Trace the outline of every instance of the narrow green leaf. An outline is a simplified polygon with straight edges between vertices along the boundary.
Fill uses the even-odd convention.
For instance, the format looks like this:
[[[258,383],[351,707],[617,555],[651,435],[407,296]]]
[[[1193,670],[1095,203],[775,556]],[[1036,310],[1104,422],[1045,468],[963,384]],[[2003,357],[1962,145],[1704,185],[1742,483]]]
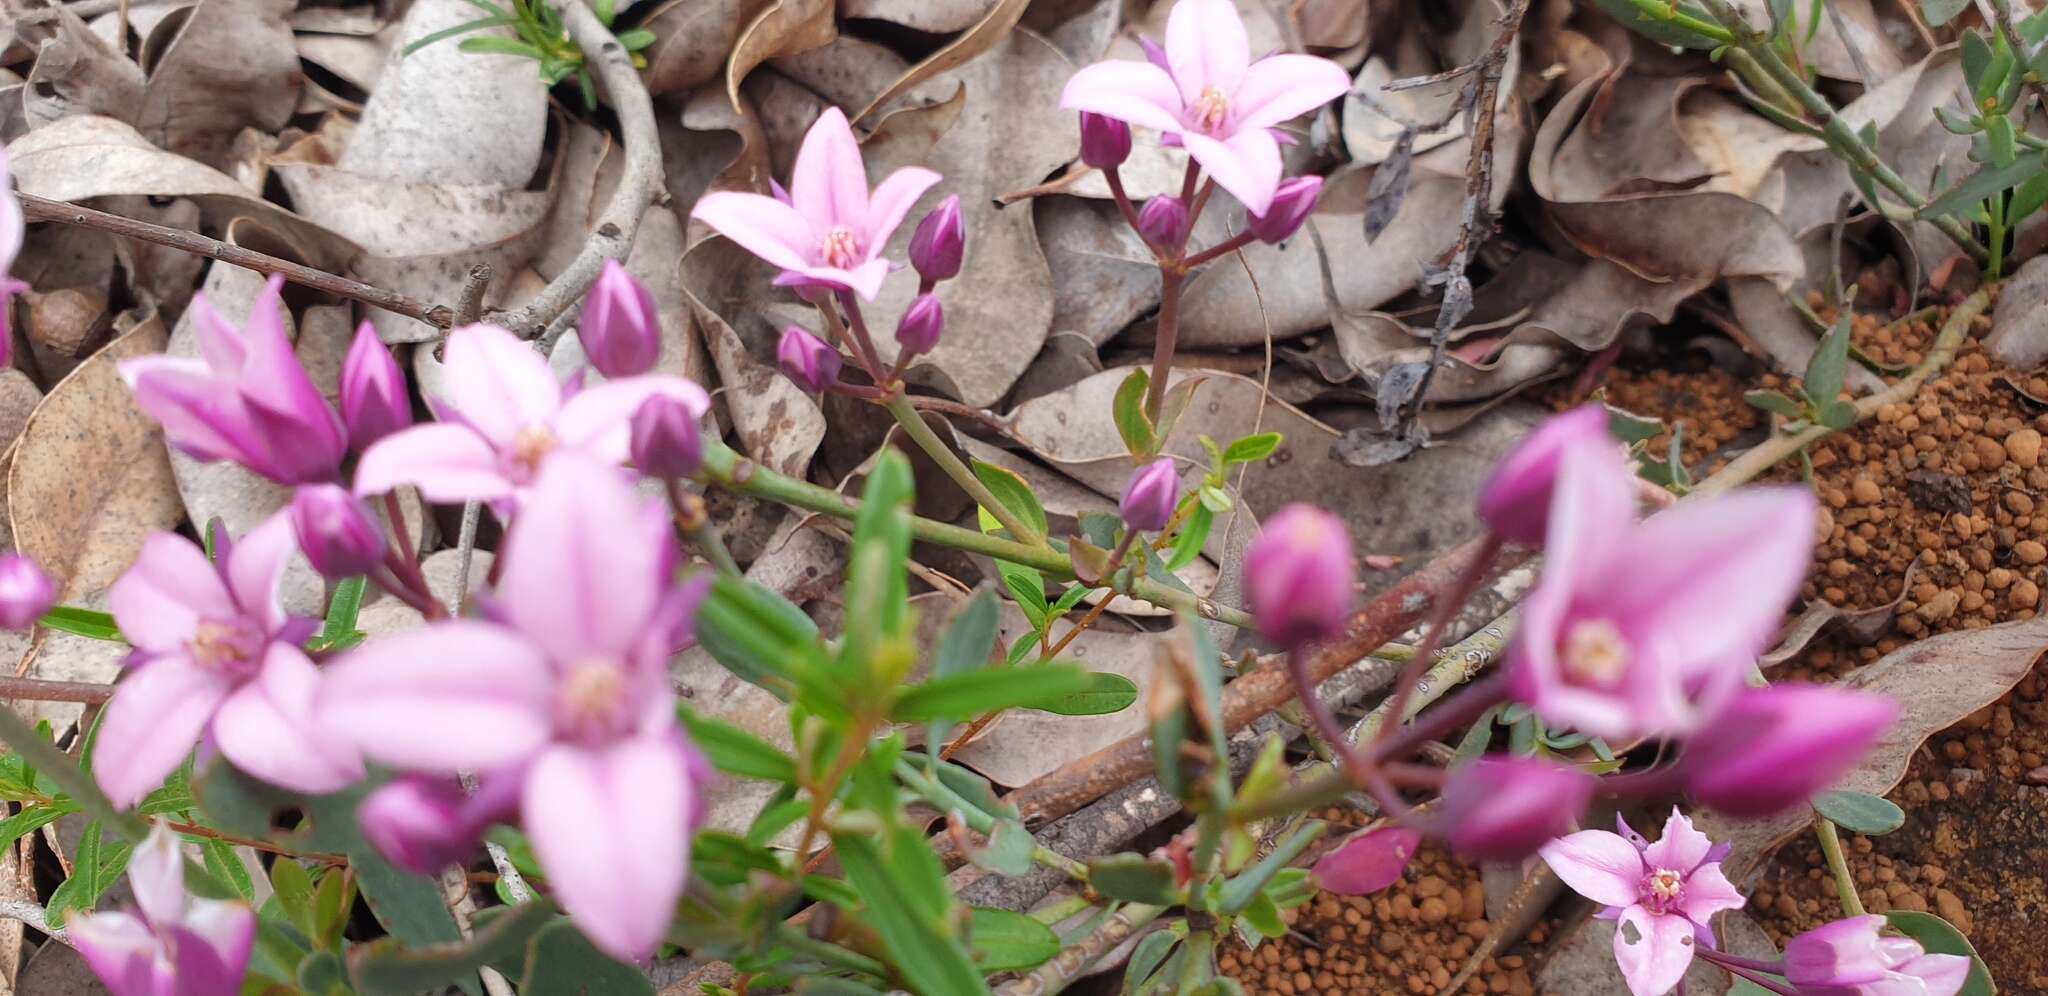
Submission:
[[[270,884],[279,906],[289,920],[303,932],[312,937],[316,931],[314,912],[314,882],[303,866],[296,860],[279,856],[270,869]]]
[[[678,702],[678,716],[688,731],[691,740],[718,771],[737,777],[789,783],[796,778],[795,763],[787,754],[768,742],[737,726],[712,717],[700,715]]]
[[[1923,18],[1930,27],[1941,27],[1970,5],[1971,0],[1920,0],[1920,8]]]
[[[1014,472],[976,459],[973,463],[973,471],[976,477],[1009,512],[1026,525],[1035,528],[1042,536],[1049,530],[1048,517],[1038,498],[1024,479]]]
[[[973,850],[969,856],[975,865],[1009,877],[1020,877],[1030,872],[1033,866],[1032,857],[1036,842],[1029,830],[1019,822],[1012,820],[999,821],[989,836],[987,845]]]
[[[696,635],[701,646],[722,665],[742,679],[787,699],[794,679],[792,663],[817,649],[817,625],[797,606],[765,586],[720,574],[716,578],[696,617]]]
[[[1112,714],[1123,710],[1136,701],[1138,690],[1134,683],[1122,675],[1111,672],[1086,672],[1084,686],[1077,690],[1048,696],[1025,703],[1025,707],[1066,716],[1088,716]]]
[[[1231,443],[1224,453],[1224,462],[1229,463],[1244,463],[1263,460],[1275,452],[1283,440],[1282,434],[1277,432],[1264,432],[1243,437]]]
[[[409,44],[402,50],[401,57],[409,56],[420,49],[448,38],[473,31],[499,26],[508,26],[517,23],[514,19],[503,16],[492,16],[462,23],[433,32]]]
[[[1034,568],[999,560],[995,560],[998,573],[1019,607],[1033,624],[1034,630],[1043,630],[1050,610],[1044,594],[1045,584],[1042,574]]]
[[[56,821],[71,812],[77,812],[76,804],[67,799],[57,803],[31,807],[0,821],[0,848],[11,846],[20,838]]]
[[[38,622],[44,627],[97,640],[118,642],[124,639],[112,616],[108,613],[61,605],[48,610]]]
[[[584,993],[608,996],[653,996],[655,989],[647,975],[598,951],[570,920],[560,919],[543,927],[527,945],[522,958],[525,970],[517,990],[523,994]]]
[[[658,39],[653,32],[643,28],[631,30],[617,35],[618,41],[625,50],[631,52],[642,50],[653,44]]]
[[[539,60],[544,57],[542,51],[535,46],[523,41],[493,36],[465,38],[458,46],[461,50],[475,54],[503,54]]]
[[[2048,169],[2039,153],[2019,157],[2008,166],[1983,168],[1942,193],[1916,212],[1921,219],[1932,219],[1966,212],[1976,207],[1993,195],[2021,184]]]
[[[1180,939],[1172,930],[1157,930],[1145,936],[1134,949],[1126,968],[1122,990],[1126,993],[1137,993],[1140,987],[1164,961]]]
[[[245,901],[254,902],[254,886],[248,870],[235,855],[232,845],[216,838],[187,838],[195,840],[199,847],[204,867],[217,879],[226,883]]]
[[[987,667],[995,646],[1000,615],[998,602],[993,592],[984,589],[977,592],[955,616],[939,639],[931,670],[935,677],[943,677]]]
[[[1224,883],[1221,895],[1220,908],[1223,913],[1239,913],[1247,909],[1277,872],[1284,868],[1311,843],[1322,835],[1328,826],[1321,821],[1311,820],[1305,822],[1255,865]]]
[[[1816,410],[1824,410],[1838,399],[1844,382],[1851,325],[1849,314],[1845,312],[1828,334],[1823,336],[1809,361],[1804,378],[1804,389],[1808,400]]]
[[[1177,571],[1192,563],[1200,554],[1213,525],[1214,515],[1206,503],[1196,499],[1193,509],[1185,520],[1168,551],[1165,566],[1170,570]]]
[[[2048,170],[2027,179],[2016,188],[2007,209],[2007,223],[2014,226],[2040,209],[2044,204],[2048,204]]]
[[[1083,693],[1095,687],[1090,673],[1066,664],[1050,664],[1021,668],[990,669],[938,678],[901,690],[888,713],[894,722],[919,722],[935,720],[967,720],[987,712],[1056,700],[1063,696]]]
[[[1857,409],[1852,401],[1838,400],[1821,410],[1819,422],[1828,428],[1839,431],[1847,429],[1855,424],[1857,417]]]
[[[982,972],[1017,971],[1033,968],[1058,954],[1061,949],[1060,939],[1050,928],[1024,914],[1007,910],[977,907],[972,909],[969,932],[969,947]]]
[[[321,632],[309,642],[309,649],[320,650],[334,649],[337,645],[357,633],[357,621],[366,586],[366,578],[352,577],[339,582],[331,599]]]
[[[1751,406],[1790,418],[1806,418],[1806,411],[1800,403],[1776,391],[1760,389],[1745,392],[1743,398]]]
[[[1088,864],[1090,884],[1102,895],[1110,898],[1153,905],[1173,905],[1182,899],[1181,891],[1175,884],[1175,874],[1172,867],[1162,862],[1154,862],[1137,853],[1120,853],[1089,860]]]
[[[1903,825],[1905,814],[1897,805],[1881,797],[1854,791],[1829,791],[1815,797],[1812,804],[1820,815],[1848,831],[1869,836],[1876,836],[1891,833]]]
[[[834,841],[848,881],[864,900],[861,917],[874,926],[897,969],[917,992],[965,996],[988,993],[988,988],[973,960],[957,939],[942,929],[940,919],[929,914],[916,886],[901,879],[893,870],[895,863],[886,863],[874,840],[854,834],[834,834]],[[938,888],[945,888],[941,877]]]
[[[1144,412],[1144,402],[1150,386],[1150,375],[1142,366],[1132,370],[1120,384],[1113,400],[1113,419],[1128,451],[1135,457],[1150,457],[1156,452],[1157,440],[1154,426]]]
[[[348,954],[349,974],[354,987],[363,996],[410,996],[422,992],[438,991],[465,978],[473,981],[479,968],[523,958],[528,944],[541,929],[557,919],[549,904],[541,900],[522,905],[492,908],[477,915],[475,932],[466,940],[452,939],[445,943],[406,947],[395,937],[354,945]]]

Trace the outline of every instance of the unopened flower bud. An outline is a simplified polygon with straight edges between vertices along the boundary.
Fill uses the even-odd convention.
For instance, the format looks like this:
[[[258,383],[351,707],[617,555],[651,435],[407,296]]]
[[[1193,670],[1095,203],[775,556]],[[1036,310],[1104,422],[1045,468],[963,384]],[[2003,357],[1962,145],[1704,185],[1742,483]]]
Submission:
[[[1132,149],[1132,136],[1128,123],[1097,113],[1084,111],[1080,115],[1080,158],[1089,167],[1105,170],[1116,168],[1126,161]]]
[[[19,553],[0,554],[0,628],[21,631],[29,630],[57,601],[57,592],[54,582],[33,560]]]
[[[1171,520],[1179,497],[1179,476],[1171,458],[1161,458],[1141,467],[1130,480],[1120,502],[1119,509],[1122,519],[1131,530],[1147,532],[1163,529]]]
[[[948,197],[922,219],[915,230],[908,248],[908,257],[914,269],[928,285],[950,279],[960,273],[964,254],[964,226],[958,194]]]
[[[1736,818],[1764,817],[1801,805],[1849,772],[1874,748],[1898,714],[1898,704],[1886,696],[1825,686],[1790,684],[1744,690],[1687,742],[1681,764],[1687,795],[1704,804]]]
[[[1622,462],[1607,427],[1607,415],[1602,405],[1592,404],[1547,419],[1506,455],[1483,487],[1478,502],[1480,515],[1501,539],[1534,545],[1544,541],[1551,501],[1565,452],[1583,447],[1605,451],[1617,469]]]
[[[1312,870],[1313,877],[1324,890],[1338,895],[1367,895],[1386,888],[1398,881],[1420,845],[1422,833],[1404,826],[1387,826],[1351,836],[1317,861]]]
[[[642,473],[652,477],[670,479],[689,477],[700,468],[703,456],[703,445],[696,415],[680,400],[670,396],[657,394],[644,401],[631,419],[630,451],[634,464]]]
[[[379,439],[412,424],[412,413],[405,380],[390,352],[377,336],[371,322],[365,321],[359,327],[344,361],[339,384],[340,405],[350,445],[360,452]]]
[[[1258,631],[1269,641],[1290,649],[1340,633],[1350,615],[1355,583],[1355,568],[1350,539],[1344,523],[1332,514],[1306,504],[1287,505],[1268,520],[1245,554],[1243,580]]]
[[[315,570],[325,577],[338,579],[366,575],[383,560],[385,549],[385,539],[381,528],[361,499],[338,485],[304,485],[297,490],[289,507],[289,516],[299,547]]]
[[[1290,179],[1280,184],[1268,209],[1265,214],[1250,216],[1249,230],[1262,242],[1275,245],[1282,243],[1295,234],[1314,211],[1324,182],[1321,176],[1303,176]]]
[[[361,803],[357,816],[364,837],[391,863],[416,874],[432,876],[467,857],[479,842],[479,835],[463,816],[465,797],[460,785],[453,780],[406,775],[371,792]]]
[[[1971,959],[1962,955],[1928,954],[1919,942],[1909,937],[1882,934],[1887,922],[1883,916],[1867,915],[1834,921],[1794,937],[1786,944],[1783,975],[1799,992],[1848,996],[1907,993],[1929,996],[1951,996],[1961,990],[1970,975]]]
[[[1596,779],[1573,766],[1533,757],[1487,757],[1450,771],[1444,786],[1435,825],[1454,851],[1484,861],[1512,862],[1526,858],[1551,839],[1571,832],[1597,785]]]
[[[836,349],[799,327],[786,327],[778,346],[778,365],[784,375],[808,393],[820,393],[837,382],[842,360]]]
[[[1176,196],[1156,196],[1146,202],[1139,213],[1138,228],[1140,235],[1150,243],[1161,246],[1179,246],[1188,235],[1190,222],[1187,204]]]
[[[643,374],[652,368],[661,350],[659,310],[651,294],[615,260],[606,259],[599,277],[585,298],[576,331],[589,364],[609,379]]]
[[[896,340],[908,356],[930,352],[939,342],[944,330],[945,318],[941,303],[935,294],[925,293],[917,296],[906,310],[897,327]]]

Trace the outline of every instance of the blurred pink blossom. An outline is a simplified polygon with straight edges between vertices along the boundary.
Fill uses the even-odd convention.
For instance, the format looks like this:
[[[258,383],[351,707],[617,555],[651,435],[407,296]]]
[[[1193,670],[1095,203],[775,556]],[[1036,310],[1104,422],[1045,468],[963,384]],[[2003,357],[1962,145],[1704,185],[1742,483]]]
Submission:
[[[159,823],[133,852],[126,871],[138,906],[135,912],[115,911],[84,914],[72,920],[68,932],[81,957],[115,996],[220,996],[239,992],[252,952],[257,917],[246,903],[188,897],[183,884],[184,862],[178,838]]]
[[[1824,996],[1955,996],[1967,982],[1971,964],[1966,956],[1927,953],[1919,943],[1907,937],[1879,933],[1887,925],[1883,916],[1869,915],[1835,921],[1798,935],[1785,945],[1785,977],[1802,992]]]

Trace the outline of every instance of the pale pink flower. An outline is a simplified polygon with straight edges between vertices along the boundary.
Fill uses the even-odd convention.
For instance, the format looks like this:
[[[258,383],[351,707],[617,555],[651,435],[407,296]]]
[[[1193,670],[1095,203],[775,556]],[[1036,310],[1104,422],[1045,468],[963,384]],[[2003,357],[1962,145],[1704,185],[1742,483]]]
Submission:
[[[664,936],[687,875],[691,832],[706,810],[697,790],[707,773],[678,727],[666,664],[701,589],[669,583],[678,558],[665,509],[638,497],[620,470],[578,454],[563,454],[544,465],[506,539],[503,575],[487,603],[490,620],[450,620],[371,641],[333,664],[316,702],[317,723],[358,745],[371,760],[405,771],[433,775],[479,772],[488,794],[504,778],[516,782],[521,819],[551,891],[598,947],[619,958],[651,956]]]
[[[1351,835],[1316,862],[1312,870],[1315,881],[1326,891],[1340,895],[1367,895],[1384,889],[1399,881],[1422,841],[1422,833],[1409,827],[1390,825]]]
[[[134,393],[139,408],[163,425],[168,443],[202,461],[229,460],[285,485],[334,481],[347,447],[343,423],[300,363],[285,330],[280,298],[282,278],[274,276],[253,303],[245,329],[237,329],[213,308],[203,293],[194,297],[190,309],[202,358],[151,356],[121,361],[119,371]]]
[[[790,286],[823,285],[854,290],[863,298],[873,301],[892,265],[882,255],[889,238],[921,195],[942,178],[938,173],[915,166],[896,170],[870,192],[859,146],[843,112],[828,106],[806,134],[793,169],[787,199],[733,191],[712,192],[700,198],[691,214],[750,252],[785,271],[777,282]]]
[[[1539,853],[1559,878],[1575,891],[1607,907],[1601,916],[1619,920],[1613,951],[1633,996],[1660,996],[1679,983],[1693,959],[1696,945],[1715,943],[1709,920],[1716,912],[1741,908],[1747,902],[1719,869],[1726,847],[1717,847],[1675,808],[1658,842],[1649,844],[1620,821],[1621,834],[1590,829],[1562,837],[1544,846]]]
[[[1835,921],[1798,935],[1785,945],[1785,977],[1803,993],[1811,992],[1819,996],[1954,996],[1966,984],[1971,966],[1969,957],[1927,953],[1918,942],[1908,937],[1880,934],[1887,924],[1883,916],[1868,915]]]
[[[0,149],[0,368],[10,364],[12,339],[11,328],[12,296],[31,289],[27,283],[9,276],[25,240],[25,220],[19,200],[14,190],[8,159],[4,149]]]
[[[222,996],[239,992],[251,954],[256,927],[255,913],[244,903],[190,897],[183,886],[184,860],[177,837],[159,823],[133,852],[126,871],[136,900],[136,912],[113,911],[87,914],[73,919],[67,930],[81,957],[115,996]]]
[[[1231,0],[1180,0],[1169,14],[1163,53],[1151,61],[1108,60],[1083,68],[1070,79],[1062,94],[1061,107],[1103,115],[1163,132],[1169,142],[1181,144],[1214,179],[1256,215],[1266,215],[1283,174],[1279,144],[1270,129],[1334,100],[1350,90],[1350,80],[1344,69],[1328,59],[1282,52],[1252,62],[1246,27]]]
[[[471,325],[451,332],[445,351],[445,395],[437,406],[439,421],[402,429],[371,444],[357,465],[354,488],[358,495],[378,494],[406,484],[415,485],[430,502],[490,501],[504,511],[534,480],[544,461],[557,452],[580,451],[608,463],[623,463],[629,455],[631,417],[648,398],[658,394],[676,398],[698,419],[710,408],[704,389],[683,378],[663,375],[624,377],[569,393],[533,346],[492,325]]]
[[[94,777],[117,806],[132,806],[178,768],[202,736],[244,772],[277,785],[313,794],[337,791],[364,776],[360,759],[347,747],[314,734],[308,719],[318,671],[299,645],[314,631],[315,622],[286,615],[278,595],[279,580],[295,546],[288,512],[281,510],[238,541],[220,546],[214,563],[193,542],[170,533],[150,536],[132,567],[113,584],[108,595],[113,616],[136,651],[102,718],[93,758]]]
[[[1627,474],[1627,465],[1609,429],[1605,406],[1591,403],[1545,420],[1505,455],[1482,488],[1478,503],[1479,513],[1496,535],[1510,541],[1539,546],[1543,541],[1564,453],[1582,449],[1597,451],[1591,459],[1601,474]]]
[[[1684,503],[1639,522],[1634,519],[1635,480],[1601,448],[1572,446],[1560,458],[1546,528],[1546,559],[1537,586],[1524,602],[1511,654],[1510,680],[1513,693],[1551,724],[1610,739],[1680,735],[1695,730],[1733,695],[1783,618],[1784,609],[1805,576],[1815,532],[1815,501],[1807,488],[1761,487]]]

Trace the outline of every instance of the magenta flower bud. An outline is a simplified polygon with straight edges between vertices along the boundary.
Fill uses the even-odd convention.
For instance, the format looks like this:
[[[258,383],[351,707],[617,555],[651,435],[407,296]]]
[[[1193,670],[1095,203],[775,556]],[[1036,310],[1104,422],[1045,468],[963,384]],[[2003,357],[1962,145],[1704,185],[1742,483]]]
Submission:
[[[1262,242],[1275,245],[1282,243],[1294,235],[1314,211],[1324,182],[1321,176],[1301,176],[1280,183],[1266,214],[1250,216],[1249,230]]]
[[[368,575],[382,560],[385,553],[385,540],[381,527],[362,500],[343,488],[335,485],[309,485],[298,488],[289,507],[289,516],[299,547],[316,571],[325,577],[335,579]]]
[[[913,267],[927,284],[951,279],[961,271],[964,252],[964,225],[958,195],[951,195],[925,216],[914,231],[908,250],[908,256]]]
[[[1179,476],[1171,458],[1161,458],[1143,466],[1133,475],[1120,501],[1119,510],[1121,517],[1131,530],[1147,532],[1162,529],[1170,522],[1179,498]]]
[[[1577,817],[1590,801],[1598,780],[1573,766],[1530,757],[1491,756],[1453,770],[1446,779],[1436,823],[1437,830],[1456,852],[1484,861],[1510,862],[1523,860],[1552,839],[1571,832]]]
[[[778,366],[784,374],[806,392],[819,394],[837,382],[842,360],[836,349],[799,327],[791,326],[785,329],[778,346]]]
[[[590,365],[608,378],[622,378],[645,373],[652,368],[661,351],[659,310],[651,295],[615,260],[606,259],[598,279],[585,298],[576,331]]]
[[[1397,882],[1420,845],[1422,833],[1400,825],[1381,828],[1352,835],[1317,861],[1312,870],[1312,875],[1325,891],[1341,895],[1366,895],[1380,891]]]
[[[1181,244],[1188,235],[1190,220],[1187,204],[1177,197],[1157,196],[1147,201],[1139,212],[1138,228],[1140,235],[1150,243],[1162,246],[1176,246]]]
[[[1350,615],[1356,578],[1350,537],[1342,521],[1331,513],[1303,504],[1286,505],[1267,522],[1244,556],[1243,579],[1258,631],[1271,642],[1290,649],[1341,633]]]
[[[1743,690],[1687,742],[1681,766],[1688,796],[1736,818],[1763,817],[1803,804],[1851,770],[1873,749],[1898,715],[1898,704],[1886,696],[1825,686],[1790,684]]]
[[[1627,472],[1607,427],[1607,417],[1602,405],[1589,404],[1546,420],[1506,455],[1483,487],[1479,500],[1479,514],[1501,539],[1533,545],[1544,541],[1552,496],[1565,452],[1584,447],[1599,449],[1608,457],[1602,462]]]
[[[454,780],[406,775],[383,785],[365,797],[357,812],[363,836],[392,864],[419,875],[432,876],[467,857],[481,840],[475,828],[469,825],[463,811],[466,798],[460,785]]]
[[[945,319],[941,303],[934,293],[924,293],[917,296],[902,316],[895,334],[898,342],[907,355],[927,353],[936,347],[944,330]]]
[[[1880,934],[1887,922],[1883,916],[1868,915],[1835,921],[1796,936],[1785,945],[1784,977],[1803,993],[1810,991],[1843,996],[1876,996],[1899,993],[1951,996],[1961,990],[1970,972],[1970,959],[1959,955],[1929,954],[1912,938]]]
[[[57,591],[54,582],[31,558],[15,553],[0,555],[0,628],[21,631],[29,630],[57,601]]]
[[[1118,168],[1128,157],[1132,148],[1132,136],[1129,126],[1124,121],[1093,112],[1083,111],[1080,115],[1080,157],[1085,164],[1093,168],[1104,170]]]
[[[390,352],[378,338],[371,323],[365,320],[359,327],[344,361],[340,381],[340,404],[351,447],[360,451],[387,435],[412,425],[412,412],[405,379]]]
[[[654,395],[644,401],[631,419],[630,453],[636,467],[647,476],[668,479],[688,477],[694,474],[702,464],[703,446],[697,418],[682,401],[668,395]]]

